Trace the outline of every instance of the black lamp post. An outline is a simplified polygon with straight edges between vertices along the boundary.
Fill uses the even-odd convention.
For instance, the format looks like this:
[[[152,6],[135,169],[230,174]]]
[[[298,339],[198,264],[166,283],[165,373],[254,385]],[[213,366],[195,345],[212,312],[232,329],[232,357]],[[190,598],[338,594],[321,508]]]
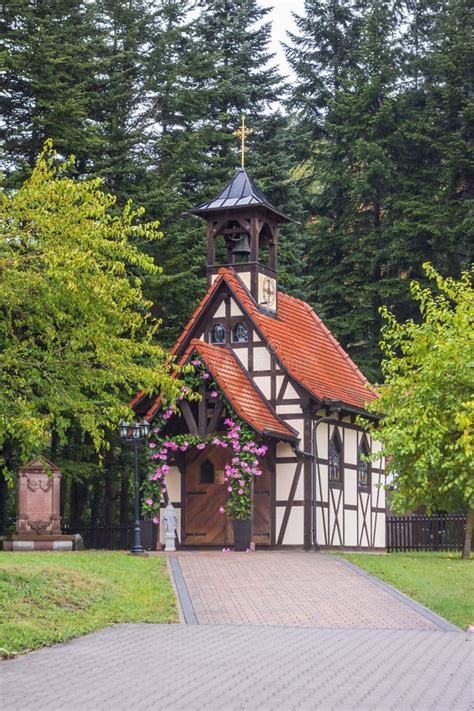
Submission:
[[[122,420],[119,424],[119,432],[122,442],[133,445],[134,457],[134,530],[133,545],[131,551],[132,554],[140,554],[145,552],[141,542],[140,511],[138,452],[139,446],[146,441],[150,428],[150,424],[145,420],[129,423]]]

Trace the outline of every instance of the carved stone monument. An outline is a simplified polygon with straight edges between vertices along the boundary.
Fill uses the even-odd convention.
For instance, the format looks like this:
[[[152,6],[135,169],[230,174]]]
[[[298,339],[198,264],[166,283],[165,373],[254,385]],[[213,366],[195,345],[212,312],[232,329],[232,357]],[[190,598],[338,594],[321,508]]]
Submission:
[[[163,518],[165,529],[165,551],[176,551],[175,542],[177,520],[176,513],[171,501],[169,501],[166,508],[164,513]]]
[[[72,550],[73,546],[74,536],[62,535],[60,525],[60,490],[61,472],[55,465],[43,458],[37,458],[30,462],[19,470],[17,478],[18,490],[17,531],[15,535],[6,538],[3,543],[4,550],[16,551],[49,550]]]

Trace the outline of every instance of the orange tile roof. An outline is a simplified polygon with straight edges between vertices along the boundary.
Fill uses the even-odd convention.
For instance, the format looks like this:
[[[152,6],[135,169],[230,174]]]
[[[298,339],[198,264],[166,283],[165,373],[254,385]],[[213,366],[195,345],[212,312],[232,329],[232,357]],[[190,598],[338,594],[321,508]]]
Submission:
[[[270,316],[259,310],[253,297],[233,269],[222,267],[214,282],[199,304],[195,312],[172,349],[172,354],[178,355],[192,333],[193,327],[221,284],[225,282],[288,373],[320,401],[339,401],[346,405],[360,409],[364,409],[367,402],[377,398],[368,381],[322,321],[308,304],[296,298],[281,292],[277,296],[277,316]]]
[[[219,388],[223,392],[238,415],[257,432],[261,434],[276,435],[285,439],[295,439],[298,434],[275,414],[249,378],[240,362],[229,348],[209,344],[193,338],[182,361],[188,360],[193,351],[198,353]]]
[[[370,388],[370,384],[323,322],[308,304],[283,292],[278,292],[277,317],[267,315],[259,310],[249,291],[234,271],[229,268],[221,268],[215,281],[197,308],[173,349],[173,354],[178,351],[198,319],[202,311],[221,283],[225,281],[264,338],[289,374],[320,400],[340,401],[349,406],[364,409],[366,403],[376,398],[376,394]]]

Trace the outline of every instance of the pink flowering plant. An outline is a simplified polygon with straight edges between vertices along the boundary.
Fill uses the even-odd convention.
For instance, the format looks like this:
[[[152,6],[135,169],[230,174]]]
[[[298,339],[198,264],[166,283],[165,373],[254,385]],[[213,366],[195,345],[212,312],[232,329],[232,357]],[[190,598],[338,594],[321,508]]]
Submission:
[[[228,492],[227,506],[220,508],[220,512],[234,519],[251,519],[251,486],[253,478],[262,475],[259,460],[267,453],[267,447],[255,441],[252,430],[233,412],[225,420],[226,432],[222,434],[213,434],[202,437],[188,434],[182,434],[167,438],[162,433],[163,428],[171,417],[178,413],[177,402],[173,405],[164,404],[156,420],[148,443],[149,451],[149,469],[147,477],[142,487],[143,497],[142,511],[145,516],[157,524],[159,520],[159,510],[167,490],[167,476],[170,467],[169,460],[178,452],[184,453],[192,448],[203,449],[210,444],[228,449],[231,461],[225,465],[224,481]],[[200,360],[195,359],[190,362],[194,367],[193,372],[185,374],[184,383],[178,400],[195,399],[195,390],[204,382],[207,386],[212,400],[220,396],[215,384]],[[226,402],[227,412],[231,408]]]

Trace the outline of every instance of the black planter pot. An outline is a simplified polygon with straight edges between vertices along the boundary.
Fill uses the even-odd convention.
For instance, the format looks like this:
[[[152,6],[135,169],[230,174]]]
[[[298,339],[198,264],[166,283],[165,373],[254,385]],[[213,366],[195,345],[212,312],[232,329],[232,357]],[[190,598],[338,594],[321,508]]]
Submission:
[[[235,551],[245,551],[250,548],[252,528],[252,519],[246,519],[241,520],[237,519],[233,519],[234,545]]]

